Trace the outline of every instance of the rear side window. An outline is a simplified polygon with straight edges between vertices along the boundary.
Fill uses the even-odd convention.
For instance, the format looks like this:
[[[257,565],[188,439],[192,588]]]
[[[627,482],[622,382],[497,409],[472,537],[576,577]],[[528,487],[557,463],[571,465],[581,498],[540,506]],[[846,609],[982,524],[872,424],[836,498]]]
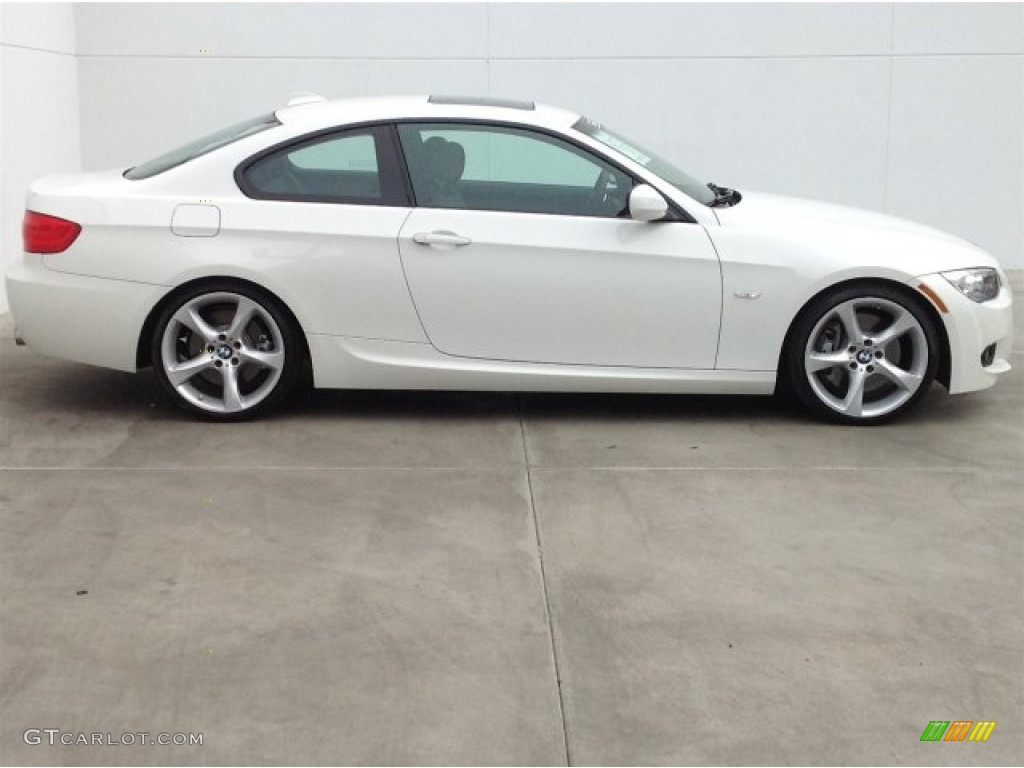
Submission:
[[[149,178],[246,137],[279,125],[281,125],[274,115],[270,114],[251,119],[206,136],[126,171],[124,175],[129,181]]]
[[[368,126],[310,138],[258,156],[243,167],[237,178],[244,194],[255,198],[298,201],[378,205],[407,205],[407,199],[390,130],[382,126]]]

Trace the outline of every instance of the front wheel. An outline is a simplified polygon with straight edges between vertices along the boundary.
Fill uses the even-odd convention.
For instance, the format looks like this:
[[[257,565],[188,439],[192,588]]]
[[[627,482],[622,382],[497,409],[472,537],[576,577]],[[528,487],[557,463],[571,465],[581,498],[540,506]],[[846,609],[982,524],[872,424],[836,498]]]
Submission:
[[[157,321],[151,345],[153,366],[163,388],[180,407],[215,421],[236,421],[252,417],[270,408],[286,395],[295,382],[301,360],[300,345],[293,321],[274,299],[248,284],[225,281],[221,284],[197,286],[175,298],[163,311]]]
[[[787,373],[789,381],[799,399],[813,412],[840,423],[863,425],[884,423],[906,412],[925,394],[936,374],[940,347],[933,320],[918,301],[889,286],[874,285],[845,288],[823,296],[811,303],[794,326],[787,354]]]

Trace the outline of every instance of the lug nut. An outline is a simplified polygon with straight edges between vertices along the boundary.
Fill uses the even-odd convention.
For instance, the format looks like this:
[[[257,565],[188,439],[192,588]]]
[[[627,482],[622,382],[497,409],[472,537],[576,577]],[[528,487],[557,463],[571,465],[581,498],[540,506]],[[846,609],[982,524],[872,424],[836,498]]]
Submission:
[[[849,368],[852,370],[856,370],[857,368],[857,364],[856,362],[852,362],[849,364]]]
[[[220,361],[219,359],[215,361],[215,367],[220,368],[221,368],[223,364],[221,360]]]
[[[868,365],[866,369],[868,373],[873,373],[875,369],[874,366],[870,365]]]
[[[223,341],[227,340],[226,339],[226,335],[224,334],[218,334],[218,340]]]
[[[235,349],[240,349],[241,347],[241,342],[237,341],[235,341],[233,346],[234,346]]]
[[[871,346],[873,343],[874,342],[870,339],[865,339],[864,342],[864,346]]]
[[[856,352],[856,348],[855,346],[851,346],[848,348],[848,352],[851,353],[851,354]]]
[[[239,365],[239,359],[237,358],[233,358],[232,360],[232,364],[236,366]]]
[[[875,354],[876,359],[881,359],[883,356],[883,352],[881,351],[876,351]]]

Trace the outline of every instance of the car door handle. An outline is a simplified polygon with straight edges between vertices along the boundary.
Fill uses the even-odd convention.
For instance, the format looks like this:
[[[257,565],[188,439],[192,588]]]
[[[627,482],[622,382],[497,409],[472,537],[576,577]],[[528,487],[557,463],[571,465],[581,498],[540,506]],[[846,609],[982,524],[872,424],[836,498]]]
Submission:
[[[427,233],[420,233],[414,234],[412,238],[414,242],[423,245],[430,245],[456,247],[464,246],[471,244],[472,240],[449,231],[435,231]]]

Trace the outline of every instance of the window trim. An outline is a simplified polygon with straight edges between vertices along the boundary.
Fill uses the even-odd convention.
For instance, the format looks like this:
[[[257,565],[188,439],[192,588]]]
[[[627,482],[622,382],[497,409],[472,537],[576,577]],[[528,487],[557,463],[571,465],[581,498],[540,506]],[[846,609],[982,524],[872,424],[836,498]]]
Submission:
[[[506,120],[497,120],[473,118],[446,118],[435,116],[422,116],[382,120],[377,119],[327,127],[281,141],[246,158],[237,165],[233,174],[236,185],[245,196],[251,199],[301,203],[336,204],[388,207],[421,207],[416,199],[406,157],[398,131],[398,124],[470,125],[502,127],[538,133],[565,142],[626,174],[635,183],[647,183],[615,159],[591,147],[571,136],[543,126]],[[325,136],[344,133],[359,128],[381,128],[388,136],[389,149],[397,160],[397,174],[400,178],[404,199],[373,201],[320,197],[300,197],[290,194],[263,193],[247,184],[244,175],[250,166],[269,155]],[[658,190],[665,197],[671,216],[655,223],[671,222],[697,224],[697,220],[673,199]],[[598,217],[585,214],[543,213],[528,213],[520,211],[491,211],[510,214],[529,215],[556,215],[583,218],[616,220],[611,217]],[[432,210],[474,210],[486,212],[482,209],[462,209],[446,208]]]
[[[409,185],[408,173],[395,128],[390,121],[373,120],[328,127],[285,140],[249,156],[237,165],[233,174],[236,185],[243,194],[250,199],[286,202],[381,207],[410,207],[414,204]],[[365,198],[311,195],[298,195],[294,193],[273,193],[260,190],[248,182],[246,175],[250,167],[269,156],[319,140],[363,129],[381,143],[378,149],[378,172],[380,176],[382,196],[380,200],[369,200]],[[381,154],[391,153],[393,167],[389,169],[381,161]],[[394,187],[389,194],[387,188],[392,185],[385,182],[389,170]]]
[[[614,159],[571,137],[546,127],[512,121],[469,118],[402,118],[393,120],[395,142],[397,141],[408,194],[413,206],[426,208],[416,200],[406,156],[399,137],[398,126],[405,124],[442,125],[474,125],[517,129],[522,131],[538,133],[564,142],[627,175],[635,183],[648,183]],[[567,216],[578,218],[609,220],[623,220],[614,217],[583,214],[531,212],[469,208],[429,208],[433,210],[462,210],[526,215]],[[669,212],[671,216],[654,223],[680,222],[685,223],[697,223],[696,219],[674,201],[659,191],[668,203]]]

